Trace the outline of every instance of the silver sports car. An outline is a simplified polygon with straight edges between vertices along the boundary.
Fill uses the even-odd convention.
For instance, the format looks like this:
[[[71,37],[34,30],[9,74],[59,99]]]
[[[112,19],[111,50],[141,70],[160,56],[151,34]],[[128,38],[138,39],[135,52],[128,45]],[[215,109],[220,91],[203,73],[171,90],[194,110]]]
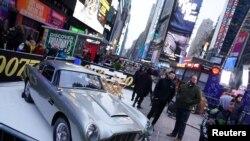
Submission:
[[[153,130],[149,121],[141,112],[126,104],[119,98],[108,93],[106,91],[99,75],[81,66],[75,65],[67,62],[55,60],[46,60],[34,67],[27,65],[22,76],[25,82],[25,87],[22,95],[27,102],[34,102],[41,113],[51,126],[53,126],[53,140],[56,141],[113,141],[131,141],[136,140],[139,138],[143,140],[149,140],[149,137]]]

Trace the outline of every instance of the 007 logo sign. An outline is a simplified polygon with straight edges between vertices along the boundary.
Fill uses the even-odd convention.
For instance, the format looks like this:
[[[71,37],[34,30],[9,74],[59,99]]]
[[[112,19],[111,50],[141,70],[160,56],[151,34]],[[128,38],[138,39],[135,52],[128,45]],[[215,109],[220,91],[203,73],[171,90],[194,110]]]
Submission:
[[[17,76],[21,76],[21,75],[24,70],[24,68],[26,64],[31,64],[29,65],[33,66],[41,61],[39,60],[35,60],[31,59],[21,58],[20,59],[16,57],[13,57],[8,60],[5,56],[1,55],[0,56],[0,74],[4,75],[8,77]]]

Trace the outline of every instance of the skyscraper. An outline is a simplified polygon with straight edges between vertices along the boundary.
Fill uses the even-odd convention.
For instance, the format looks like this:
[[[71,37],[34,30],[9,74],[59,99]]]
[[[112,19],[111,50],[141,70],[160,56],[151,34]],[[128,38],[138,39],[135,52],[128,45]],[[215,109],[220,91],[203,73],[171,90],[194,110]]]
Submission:
[[[219,21],[216,28],[215,33],[210,46],[210,51],[208,56],[212,56],[218,53],[221,55],[223,55],[225,57],[230,49],[240,27],[249,9],[250,5],[250,1],[248,0],[228,0],[222,14],[222,16]],[[211,50],[215,51],[216,52],[211,52]],[[209,59],[211,58],[206,58]]]
[[[188,54],[189,57],[200,57],[201,54],[203,50],[203,48],[205,44],[206,40],[209,36],[213,28],[213,21],[210,19],[204,19],[199,27],[196,35],[194,39],[191,44]]]

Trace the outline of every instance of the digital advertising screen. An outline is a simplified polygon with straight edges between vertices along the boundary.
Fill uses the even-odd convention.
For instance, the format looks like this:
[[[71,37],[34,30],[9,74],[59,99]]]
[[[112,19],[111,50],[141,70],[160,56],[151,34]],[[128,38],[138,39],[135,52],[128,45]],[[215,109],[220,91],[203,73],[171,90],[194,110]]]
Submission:
[[[170,20],[169,26],[164,45],[163,49],[163,53],[161,54],[162,58],[164,56],[171,56],[176,58],[175,61],[178,61],[182,59],[179,59],[186,56],[186,50],[189,44],[191,34],[192,34],[194,27],[195,24],[200,10],[203,0],[178,0],[176,7],[173,12],[172,16]]]
[[[224,66],[224,70],[231,71],[233,71],[235,67],[237,59],[237,57],[231,57],[227,58],[227,59]]]
[[[104,25],[106,21],[106,17],[110,7],[110,3],[106,0],[77,0],[75,9],[73,15],[74,17],[88,26],[97,31],[97,32],[102,34],[104,29]]]

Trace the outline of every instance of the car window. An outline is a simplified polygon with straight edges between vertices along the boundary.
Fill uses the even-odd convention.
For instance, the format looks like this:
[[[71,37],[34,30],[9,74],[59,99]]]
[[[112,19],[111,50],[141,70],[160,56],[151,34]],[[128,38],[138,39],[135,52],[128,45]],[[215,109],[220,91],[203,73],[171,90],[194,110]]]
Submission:
[[[42,72],[42,75],[50,81],[51,81],[54,73],[55,69],[53,66],[49,65],[45,66]]]
[[[94,89],[103,90],[102,82],[101,81],[99,76],[97,75],[90,74],[82,72],[78,72],[63,70],[60,71],[59,87],[72,88],[89,88]]]
[[[53,85],[58,86],[59,84],[60,71],[56,71],[54,77],[52,84],[53,82]]]
[[[41,72],[45,66],[45,63],[43,62],[41,63],[36,65],[35,68],[39,71]]]

